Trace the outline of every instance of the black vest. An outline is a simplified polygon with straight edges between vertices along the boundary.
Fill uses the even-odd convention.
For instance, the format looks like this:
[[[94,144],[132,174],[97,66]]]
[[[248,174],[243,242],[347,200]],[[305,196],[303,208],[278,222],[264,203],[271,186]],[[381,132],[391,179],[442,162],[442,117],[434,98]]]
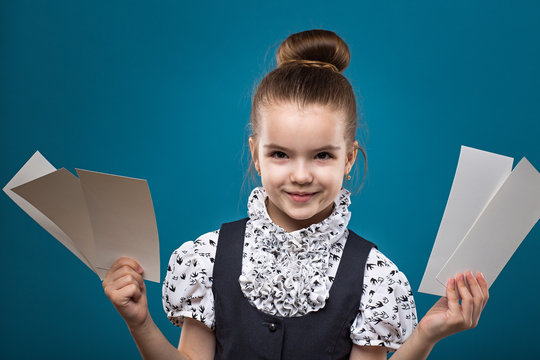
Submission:
[[[245,228],[248,217],[240,220],[222,225],[219,234],[214,265],[212,290],[214,295],[216,348],[215,359],[239,360],[264,359],[348,359],[351,351],[350,327],[358,312],[363,289],[364,268],[369,253],[374,244],[360,237],[350,230],[336,276],[331,287],[329,296],[323,309],[298,317],[282,317],[265,314],[251,305],[241,290],[238,280],[241,273]]]

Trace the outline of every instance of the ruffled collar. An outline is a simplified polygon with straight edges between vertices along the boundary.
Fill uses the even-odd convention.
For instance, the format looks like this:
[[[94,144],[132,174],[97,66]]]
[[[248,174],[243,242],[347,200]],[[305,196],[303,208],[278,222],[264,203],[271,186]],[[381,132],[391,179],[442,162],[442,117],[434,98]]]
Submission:
[[[249,219],[246,225],[242,271],[239,280],[243,293],[253,306],[264,312],[285,317],[301,316],[324,307],[333,279],[327,275],[331,252],[337,242],[345,242],[350,214],[348,207],[350,203],[350,191],[342,189],[334,201],[334,208],[330,216],[318,223],[313,224],[308,227],[288,233],[281,227],[273,222],[268,215],[265,203],[267,195],[263,187],[257,187],[251,192],[248,202]]]

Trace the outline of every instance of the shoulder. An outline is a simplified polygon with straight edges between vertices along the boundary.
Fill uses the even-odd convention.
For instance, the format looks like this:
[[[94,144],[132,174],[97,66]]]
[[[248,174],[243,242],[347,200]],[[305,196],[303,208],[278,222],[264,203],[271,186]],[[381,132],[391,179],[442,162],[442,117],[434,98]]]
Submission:
[[[361,300],[358,314],[351,328],[351,338],[355,344],[363,346],[375,345],[386,347],[388,351],[394,351],[401,346],[417,325],[417,317],[415,303],[410,285],[404,273],[399,270],[397,265],[376,248],[372,248],[367,260],[364,275],[363,294]]]
[[[365,280],[369,280],[369,285],[375,286],[376,285],[386,285],[394,287],[401,286],[409,287],[409,283],[404,273],[402,273],[394,262],[393,262],[380,251],[376,248],[372,248],[366,261],[364,276]]]
[[[208,251],[216,247],[219,236],[219,229],[200,235],[196,240],[192,241],[188,241],[182,244],[179,248],[174,251],[180,253],[186,253],[191,251],[197,253]]]
[[[164,309],[169,319],[174,325],[182,326],[184,317],[190,317],[200,321],[213,330],[214,324],[212,284],[213,265],[219,230],[200,235],[196,240],[185,242],[171,254],[162,288],[162,299]]]
[[[195,262],[199,259],[203,261],[207,260],[213,263],[215,256],[216,248],[219,235],[219,230],[213,230],[215,231],[208,232],[200,236],[195,241],[185,241],[182,245],[172,252],[169,262],[169,266],[167,271],[171,271],[170,267],[176,264],[180,265],[187,261],[195,260]]]
[[[386,304],[392,303],[397,304],[404,303],[403,307],[415,309],[415,305],[412,290],[409,282],[405,274],[399,270],[398,266],[376,248],[372,248],[367,260],[365,268],[363,289],[362,304],[366,306],[375,301],[382,301]]]
[[[219,229],[202,235],[195,240],[184,242],[182,245],[172,252],[168,263],[167,270],[163,285],[164,292],[169,291],[177,285],[185,284],[187,282],[192,285],[197,282],[203,285],[211,286],[211,284],[215,254],[215,250],[219,233]]]

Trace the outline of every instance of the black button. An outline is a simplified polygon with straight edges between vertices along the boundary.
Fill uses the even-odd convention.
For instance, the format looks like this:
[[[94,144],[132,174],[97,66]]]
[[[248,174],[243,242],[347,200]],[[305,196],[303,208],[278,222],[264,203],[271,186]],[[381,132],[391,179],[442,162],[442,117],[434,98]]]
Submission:
[[[268,329],[272,332],[275,332],[277,328],[276,324],[274,323],[270,323],[268,327],[270,328]]]

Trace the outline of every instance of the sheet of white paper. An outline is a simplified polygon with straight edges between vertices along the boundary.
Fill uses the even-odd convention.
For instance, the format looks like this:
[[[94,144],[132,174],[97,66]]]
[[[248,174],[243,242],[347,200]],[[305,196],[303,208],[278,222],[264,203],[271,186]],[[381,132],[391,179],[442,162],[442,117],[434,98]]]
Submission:
[[[84,170],[76,169],[81,183],[93,229],[94,239],[96,246],[96,267],[108,270],[118,257],[125,256],[135,259],[144,269],[144,278],[153,281],[160,282],[159,242],[154,210],[150,193],[146,180],[132,178]]]
[[[474,273],[481,271],[484,275],[489,286],[491,286],[512,255],[540,217],[540,174],[524,157],[518,164],[473,225],[460,244],[436,277],[441,284],[445,284],[449,278],[455,276],[456,273],[470,270]]]
[[[423,278],[418,291],[434,295],[445,296],[445,288],[435,277],[446,262],[482,211],[510,173],[512,168],[513,159],[508,157],[468,147],[462,145],[455,175],[445,210]]]
[[[67,235],[88,261],[87,263],[95,264],[95,249],[91,225],[83,193],[80,184],[79,179],[64,168],[63,168],[13,188],[11,190],[21,196],[57,225]]]
[[[59,228],[55,223],[37,209],[30,203],[19,195],[12,191],[13,188],[41,177],[56,171],[56,168],[52,165],[43,157],[38,150],[32,156],[6,185],[3,190],[17,205],[54,237],[89,267],[92,269],[92,267],[83,254],[77,248],[73,242],[66,233]]]

